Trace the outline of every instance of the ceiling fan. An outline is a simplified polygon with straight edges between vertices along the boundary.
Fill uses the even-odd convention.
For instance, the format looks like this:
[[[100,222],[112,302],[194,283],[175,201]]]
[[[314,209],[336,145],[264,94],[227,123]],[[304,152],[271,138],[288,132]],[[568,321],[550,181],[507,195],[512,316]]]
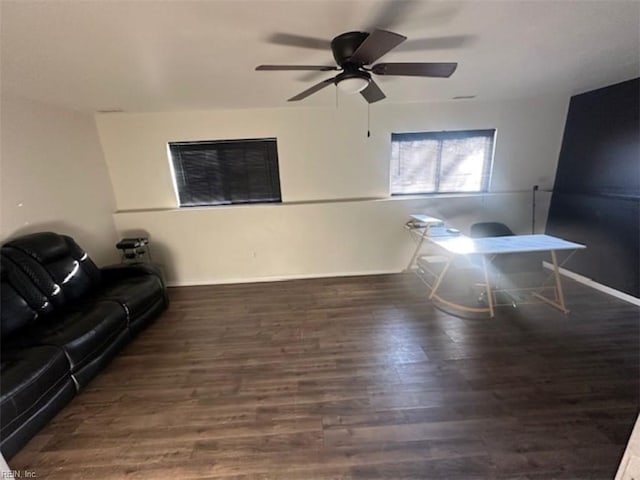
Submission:
[[[372,78],[371,74],[380,75],[414,76],[425,77],[450,77],[457,68],[457,63],[380,63],[373,65],[371,64],[406,40],[405,36],[385,30],[375,29],[372,33],[362,32],[348,32],[335,37],[331,42],[331,50],[338,66],[297,65],[261,65],[255,68],[259,71],[341,71],[335,77],[324,80],[318,83],[289,99],[287,101],[299,101],[324,88],[331,84],[335,84],[339,88],[348,93],[360,93],[369,104],[385,99],[385,95]]]

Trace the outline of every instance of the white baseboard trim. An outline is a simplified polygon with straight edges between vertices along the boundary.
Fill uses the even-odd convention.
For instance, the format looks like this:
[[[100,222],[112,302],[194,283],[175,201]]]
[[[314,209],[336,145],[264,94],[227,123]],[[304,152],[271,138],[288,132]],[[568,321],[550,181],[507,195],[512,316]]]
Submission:
[[[560,274],[592,288],[637,306],[640,306],[640,299],[633,296],[601,284],[589,278],[560,267],[559,269]],[[544,261],[543,264],[545,268],[552,270],[553,268],[553,264],[549,262]]]
[[[378,275],[403,273],[396,271],[359,271],[357,272],[338,272],[318,274],[299,274],[275,276],[255,277],[246,277],[222,279],[216,279],[192,281],[170,281],[166,282],[168,287],[177,287],[198,286],[231,284],[248,283],[276,282],[283,281],[306,279],[314,279],[338,277]]]

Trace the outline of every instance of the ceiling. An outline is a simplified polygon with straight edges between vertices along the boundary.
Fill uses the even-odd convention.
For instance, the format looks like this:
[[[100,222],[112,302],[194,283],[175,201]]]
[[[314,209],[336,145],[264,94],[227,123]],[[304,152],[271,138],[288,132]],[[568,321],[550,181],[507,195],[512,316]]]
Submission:
[[[336,87],[327,88],[296,104],[285,100],[335,72],[254,72],[258,64],[334,64],[330,50],[287,45],[294,35],[329,40],[342,32],[380,27],[408,36],[408,41],[383,57],[384,62],[458,62],[458,69],[449,79],[375,77],[387,97],[383,102],[414,102],[447,101],[457,96],[475,95],[478,100],[521,97],[553,93],[574,94],[640,76],[640,2],[634,1],[450,1],[304,0],[115,1],[1,0],[2,95],[16,95],[83,111],[121,110],[131,112],[296,106],[335,106]]]

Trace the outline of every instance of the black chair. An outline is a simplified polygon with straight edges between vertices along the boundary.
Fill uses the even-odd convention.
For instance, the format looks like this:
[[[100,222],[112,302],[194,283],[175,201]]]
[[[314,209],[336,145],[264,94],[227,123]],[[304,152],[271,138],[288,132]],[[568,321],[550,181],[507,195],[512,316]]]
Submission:
[[[493,266],[499,273],[506,274],[511,274],[541,272],[543,255],[535,252],[528,252],[526,253],[503,254],[495,257],[492,262]],[[495,222],[480,222],[473,224],[470,228],[470,237],[475,238],[508,236],[515,235],[511,229],[503,223]]]
[[[542,271],[542,254],[535,252],[529,252],[525,253],[500,254],[491,259],[490,266],[496,283],[492,287],[493,290],[499,290],[503,287],[504,279],[508,277],[509,281],[511,287],[520,287],[527,286],[534,273],[538,273]],[[475,238],[508,236],[515,235],[513,231],[503,223],[495,222],[478,222],[470,226],[470,237]],[[513,295],[507,293],[507,303],[511,304],[513,307],[517,307],[517,298]],[[478,300],[485,304],[484,291]]]
[[[493,222],[482,222],[473,224],[470,228],[470,237],[475,238],[488,237],[509,236],[514,235],[513,231],[503,223]]]

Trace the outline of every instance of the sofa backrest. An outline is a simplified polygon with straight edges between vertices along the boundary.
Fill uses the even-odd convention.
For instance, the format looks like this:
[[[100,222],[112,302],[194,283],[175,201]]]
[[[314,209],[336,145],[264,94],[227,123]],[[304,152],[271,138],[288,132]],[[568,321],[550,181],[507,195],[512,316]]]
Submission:
[[[35,320],[41,314],[45,314],[53,310],[53,306],[44,294],[34,285],[21,268],[4,255],[0,255],[0,334],[3,340],[14,332],[26,326]]]
[[[48,272],[34,258],[22,251],[12,247],[3,247],[0,251],[2,256],[5,260],[5,264],[12,263],[25,275],[34,287],[40,291],[49,301],[53,307],[63,306],[65,303],[64,293],[58,284],[53,280]]]
[[[41,232],[17,238],[5,244],[2,251],[24,271],[32,282],[44,293],[53,305],[61,306],[89,293],[100,284],[101,274],[96,265],[71,237],[50,232]]]

